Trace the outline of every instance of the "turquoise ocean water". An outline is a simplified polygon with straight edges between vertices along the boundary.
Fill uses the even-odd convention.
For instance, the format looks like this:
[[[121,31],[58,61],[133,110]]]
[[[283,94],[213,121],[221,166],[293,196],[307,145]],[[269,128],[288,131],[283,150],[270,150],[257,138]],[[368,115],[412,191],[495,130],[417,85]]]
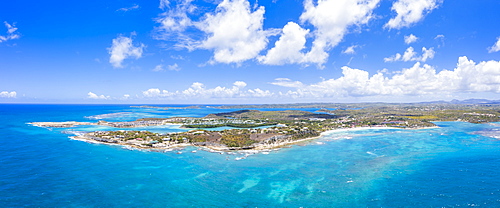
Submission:
[[[202,116],[210,113],[233,111],[209,108],[164,110],[133,108],[123,105],[19,105],[1,104],[0,112],[0,207],[467,207],[471,206],[500,207],[500,140],[493,138],[500,136],[500,124],[474,124],[459,122],[436,122],[440,128],[419,130],[379,129],[334,132],[316,140],[265,154],[253,154],[242,160],[234,160],[242,154],[233,155],[205,152],[192,148],[169,152],[154,152],[131,150],[118,146],[94,144],[69,139],[66,132],[104,130],[114,130],[110,128],[91,126],[63,129],[34,127],[26,123],[40,121],[127,121],[145,117]],[[185,131],[175,126],[160,126],[150,130],[158,132]]]

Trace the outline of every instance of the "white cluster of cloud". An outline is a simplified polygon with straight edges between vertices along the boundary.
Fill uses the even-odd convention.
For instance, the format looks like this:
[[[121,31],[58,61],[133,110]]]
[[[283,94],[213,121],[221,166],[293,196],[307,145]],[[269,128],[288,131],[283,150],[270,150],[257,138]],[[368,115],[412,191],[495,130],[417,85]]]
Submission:
[[[195,100],[200,101],[237,99],[241,100],[248,99],[304,99],[343,98],[378,96],[445,96],[457,93],[500,93],[500,61],[485,61],[476,63],[465,56],[459,58],[456,67],[452,70],[442,70],[438,72],[434,67],[418,62],[411,67],[389,74],[385,69],[372,75],[367,71],[346,66],[342,67],[342,77],[323,80],[317,83],[307,84],[286,78],[278,78],[269,84],[289,88],[293,90],[273,92],[269,90],[255,89],[244,89],[248,85],[242,81],[235,81],[231,87],[218,86],[213,88],[208,88],[200,82],[195,82],[188,89],[175,91],[161,90],[157,88],[152,88],[142,92],[142,96],[136,96],[140,99],[180,100]],[[109,100],[118,99],[89,92],[87,98],[94,99]],[[1,92],[0,97],[15,97],[16,93]],[[128,99],[131,95],[125,95],[121,100]]]
[[[273,48],[270,49],[265,56],[257,57],[261,63],[273,65],[278,65],[298,63],[302,64],[313,63],[320,65],[320,66],[326,62],[329,56],[328,51],[339,44],[345,35],[349,32],[348,28],[354,26],[360,26],[367,23],[373,17],[372,12],[378,4],[380,0],[330,0],[318,1],[316,5],[312,0],[306,0],[304,3],[304,12],[300,17],[302,24],[308,23],[315,27],[312,33],[314,40],[311,48],[309,52],[303,52],[307,40],[306,38],[310,31],[303,28],[294,22],[290,22],[283,28],[281,36]]]
[[[197,82],[193,83],[188,89],[180,91],[170,92],[167,90],[161,90],[157,88],[152,88],[142,92],[143,96],[147,98],[154,98],[177,99],[196,99],[229,98],[259,98],[270,97],[274,94],[267,90],[256,89],[252,89],[244,90],[247,84],[241,81],[237,81],[233,83],[233,86],[228,88],[224,87],[218,86],[214,88],[206,88],[204,84]]]
[[[6,26],[7,30],[7,35],[3,36],[4,35],[0,35],[0,43],[3,42],[10,40],[19,39],[20,37],[21,36],[17,33],[15,32],[19,29],[18,28],[17,29],[13,23],[12,25],[5,21],[4,24]]]
[[[86,95],[89,96],[86,98],[93,99],[97,99],[104,100],[111,99],[111,97],[110,96],[100,95],[95,94],[95,93],[90,92]]]
[[[418,37],[414,36],[416,35],[411,34],[408,36],[404,36],[404,40],[406,44],[410,44],[416,42],[418,39]]]
[[[306,0],[304,3],[304,12],[299,19],[303,22],[312,24],[315,28],[314,34],[315,38],[311,51],[306,54],[306,61],[309,62],[321,64],[325,63],[328,57],[327,51],[338,45],[348,31],[348,28],[352,26],[360,26],[367,23],[373,17],[372,12],[378,6],[379,0],[321,0],[315,5],[312,0]]]
[[[256,4],[252,7],[248,0],[221,0],[214,12],[209,12],[199,20],[194,20],[190,17],[195,15],[198,8],[192,4],[192,0],[174,0],[175,4],[167,0],[160,0],[160,8],[168,11],[161,14],[157,21],[161,26],[157,28],[157,39],[178,41],[174,46],[190,49],[188,50],[203,49],[214,51],[213,57],[210,63],[241,63],[248,60],[257,60],[260,64],[273,65],[296,64],[316,64],[321,67],[328,59],[330,50],[338,45],[348,33],[368,23],[374,16],[373,12],[381,0],[304,0],[304,10],[300,17],[300,25],[295,22],[289,22],[281,29],[263,29],[265,8]],[[398,28],[407,27],[421,20],[425,15],[438,7],[442,0],[396,0],[391,9],[398,14],[383,27],[390,28]],[[189,36],[188,27],[204,32],[201,37]],[[266,51],[269,41],[268,36],[281,35],[270,49]],[[408,44],[416,41],[417,36],[411,35],[404,41]],[[354,47],[344,51],[348,54],[354,54]],[[306,43],[312,40],[311,47]],[[310,25],[313,29],[305,29]]]
[[[476,63],[464,56],[459,58],[457,66],[453,71],[445,70],[438,72],[431,66],[417,62],[413,67],[401,71],[390,77],[385,76],[382,72],[370,76],[368,72],[363,70],[350,68],[346,66],[342,67],[343,72],[343,76],[337,79],[331,79],[322,81],[318,83],[307,85],[300,82],[284,78],[277,79],[272,84],[285,87],[296,88],[285,93],[279,93],[283,96],[288,96],[296,98],[303,98],[308,97],[319,98],[340,96],[347,97],[385,95],[424,95],[435,94],[439,95],[448,93],[467,92],[491,92],[500,93],[500,61],[491,61]]]
[[[404,27],[408,27],[415,23],[420,21],[425,15],[438,7],[442,2],[442,0],[399,0],[393,4],[391,9],[397,13],[396,17],[390,19],[388,23],[386,23],[384,27],[392,29],[399,29]]]
[[[0,98],[16,98],[17,96],[17,92],[15,91],[7,92],[9,91],[3,91],[1,92],[0,93]]]
[[[491,53],[500,51],[500,37],[497,37],[497,39],[496,43],[492,46],[488,48],[488,52]]]
[[[305,62],[304,55],[301,51],[305,48],[306,40],[306,35],[309,34],[309,30],[304,29],[296,23],[292,22],[288,22],[282,30],[282,34],[279,39],[279,40],[275,42],[275,46],[269,50],[265,56],[259,56],[258,59],[260,63],[272,65],[279,65],[297,63],[301,63]]]
[[[263,31],[264,7],[259,7],[251,11],[249,0],[224,0],[218,4],[216,10],[212,13],[206,13],[199,21],[195,21],[188,17],[198,10],[196,6],[192,4],[192,0],[178,0],[175,5],[171,8],[171,2],[164,0],[160,0],[160,8],[169,10],[160,15],[156,21],[162,25],[156,29],[158,29],[157,39],[169,40],[173,39],[178,42],[175,47],[187,48],[189,50],[201,49],[214,50],[214,55],[211,63],[240,63],[247,60],[255,58],[267,45],[267,37],[272,34],[272,31]],[[190,28],[193,28],[203,32],[204,37],[195,39],[183,33]]]
[[[198,46],[201,48],[214,50],[214,61],[224,63],[239,63],[257,57],[260,52],[267,46],[267,32],[263,30],[263,24],[265,9],[261,6],[252,12],[250,8],[250,3],[246,0],[223,0],[217,7],[215,14],[207,14],[203,22],[198,23],[197,27],[209,36]]]
[[[424,47],[422,49],[422,55],[418,56],[413,47],[408,47],[402,56],[400,53],[396,53],[396,54],[390,57],[384,59],[385,62],[389,62],[402,61],[406,62],[409,61],[419,61],[424,62],[430,59],[434,58],[435,52],[433,48],[428,49]]]
[[[143,50],[146,46],[142,43],[138,46],[134,46],[132,42],[133,42],[132,38],[126,37],[121,36],[123,35],[119,35],[118,37],[112,40],[112,45],[108,50],[109,54],[111,55],[110,58],[109,62],[116,68],[123,68],[122,62],[126,59],[130,57],[133,57],[137,59],[142,57]]]
[[[128,100],[131,96],[128,94],[124,94],[123,97],[114,97],[103,95],[98,95],[92,92],[89,92],[87,95],[87,99],[102,100]]]

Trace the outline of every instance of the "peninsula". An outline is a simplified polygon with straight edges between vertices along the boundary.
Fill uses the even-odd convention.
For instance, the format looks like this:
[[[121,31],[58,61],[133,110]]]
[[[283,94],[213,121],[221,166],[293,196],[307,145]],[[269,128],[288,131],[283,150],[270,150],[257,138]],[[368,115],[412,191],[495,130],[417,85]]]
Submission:
[[[112,122],[100,121],[95,123],[85,122],[32,122],[32,126],[65,128],[77,125],[101,125],[119,128],[128,128],[164,125],[178,125],[184,128],[193,128],[189,131],[165,134],[134,130],[104,131],[99,131],[82,134],[73,138],[91,142],[125,145],[143,149],[165,149],[188,145],[204,147],[216,150],[239,150],[252,149],[259,150],[276,148],[293,143],[319,137],[321,134],[330,130],[363,127],[388,127],[414,129],[436,127],[431,121],[460,121],[476,123],[496,122],[500,121],[500,106],[475,104],[471,105],[455,104],[329,104],[328,108],[319,108],[314,112],[298,110],[262,111],[256,110],[241,110],[225,113],[210,114],[202,118],[186,117],[158,118],[145,118],[127,122]],[[226,130],[209,130],[217,127],[234,127]],[[301,109],[294,105],[294,109]],[[304,106],[310,107],[312,103]],[[319,103],[314,106],[319,107]]]

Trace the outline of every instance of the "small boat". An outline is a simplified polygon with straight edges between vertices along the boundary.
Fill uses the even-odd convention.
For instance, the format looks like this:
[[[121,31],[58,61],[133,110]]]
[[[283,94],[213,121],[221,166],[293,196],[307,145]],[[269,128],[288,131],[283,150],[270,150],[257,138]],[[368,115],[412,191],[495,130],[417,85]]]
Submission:
[[[245,155],[244,157],[239,157],[235,158],[235,160],[239,160],[246,159]]]

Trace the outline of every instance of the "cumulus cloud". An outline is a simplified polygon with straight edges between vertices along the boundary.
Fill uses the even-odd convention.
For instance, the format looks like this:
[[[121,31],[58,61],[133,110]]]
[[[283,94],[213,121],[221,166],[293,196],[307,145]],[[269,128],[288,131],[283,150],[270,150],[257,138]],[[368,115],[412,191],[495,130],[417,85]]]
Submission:
[[[249,89],[247,92],[249,93],[245,96],[249,97],[247,96],[258,98],[268,98],[273,96],[275,94],[267,90],[262,90],[258,88],[254,89]]]
[[[20,37],[20,35],[16,32],[18,29],[19,28],[15,27],[15,24],[12,24],[12,25],[5,21],[4,24],[6,26],[7,30],[7,34],[5,35],[0,35],[0,43],[3,42],[10,40],[19,39]]]
[[[410,44],[416,42],[418,39],[418,37],[414,36],[416,35],[411,34],[408,36],[404,36],[404,40],[406,44]]]
[[[485,92],[500,93],[500,61],[485,61],[477,63],[464,56],[458,59],[458,63],[454,69],[437,71],[434,67],[418,62],[411,67],[387,74],[385,69],[373,74],[361,69],[357,69],[346,66],[342,67],[342,74],[339,78],[325,79],[317,83],[307,84],[287,78],[277,78],[269,84],[290,89],[286,91],[279,91],[275,93],[264,89],[247,89],[247,82],[237,81],[230,86],[218,86],[210,88],[199,82],[194,83],[186,89],[174,91],[162,90],[158,88],[152,88],[142,92],[142,98],[148,99],[179,100],[213,100],[263,98],[269,99],[298,98],[316,99],[350,97],[385,96],[440,96],[468,92],[472,93]],[[111,99],[110,97],[89,92],[88,99]],[[1,92],[0,97],[15,97],[15,92]],[[126,95],[122,99],[131,97]]]
[[[108,50],[109,54],[111,55],[110,58],[109,62],[113,65],[114,68],[123,68],[122,63],[126,58],[132,57],[137,59],[142,57],[143,50],[146,46],[142,43],[138,46],[134,46],[132,42],[133,42],[132,38],[124,37],[120,34],[118,37],[112,40],[112,45]]]
[[[196,27],[207,34],[209,36],[199,44],[199,48],[207,49],[214,51],[213,61],[223,63],[240,63],[247,60],[255,58],[267,45],[267,32],[263,30],[264,7],[258,7],[254,12],[250,8],[250,3],[246,0],[224,0],[218,5],[215,13],[207,13],[203,21],[197,23]]]
[[[0,98],[16,98],[17,96],[17,92],[15,91],[7,92],[9,91],[3,91],[1,92],[0,93]]]
[[[235,82],[233,86],[229,88],[217,86],[218,87],[207,89],[204,85],[204,84],[197,82],[193,83],[191,87],[183,91],[179,94],[183,97],[190,98],[194,97],[211,98],[230,98],[241,95],[240,94],[240,89],[246,86],[246,83],[238,81],[239,82]]]
[[[312,35],[314,39],[311,49],[307,52],[303,52],[306,42],[306,38],[310,31],[303,28],[294,22],[290,22],[284,26],[280,37],[273,48],[269,50],[267,54],[258,58],[261,63],[275,65],[279,65],[295,63],[305,64],[314,63],[321,67],[327,60],[329,56],[328,51],[339,43],[348,32],[348,28],[354,26],[360,26],[367,23],[373,17],[372,13],[373,9],[377,7],[379,0],[324,0],[314,3],[313,0],[304,0],[304,11],[300,17],[302,24],[310,23],[314,28]],[[356,46],[352,46],[346,53],[353,53]]]
[[[265,8],[256,4],[252,7],[248,0],[222,0],[214,12],[210,12],[198,20],[194,20],[196,7],[191,4],[191,0],[177,0],[176,6],[171,6],[172,2],[161,0],[160,8],[169,10],[160,15],[156,21],[162,25],[157,28],[157,39],[176,41],[174,47],[185,48],[189,50],[204,49],[213,51],[213,56],[209,63],[234,63],[239,64],[245,61],[255,59],[263,64],[272,65],[295,64],[307,64],[314,63],[321,67],[326,62],[329,55],[328,51],[337,45],[349,31],[352,27],[359,27],[367,23],[373,17],[372,13],[381,0],[322,0],[315,2],[311,0],[304,0],[304,11],[300,17],[300,25],[311,24],[313,29],[306,29],[294,22],[289,22],[281,29],[263,29]],[[280,35],[274,46],[262,55],[261,52],[266,48],[269,40],[268,36]],[[203,32],[201,38],[190,33],[191,28]],[[306,50],[306,44],[308,37],[313,40],[311,48]]]
[[[300,20],[304,23],[310,23],[315,27],[314,36],[315,38],[312,44],[312,48],[308,53],[304,55],[303,62],[314,63],[321,65],[327,61],[328,55],[327,51],[336,46],[343,39],[344,35],[348,32],[348,28],[352,26],[360,26],[367,23],[373,17],[372,12],[377,6],[380,0],[319,0],[316,4],[311,0],[305,0],[304,5],[305,12],[300,16]]]
[[[497,37],[497,42],[492,46],[488,48],[488,52],[491,53],[500,51],[500,37]]]
[[[282,34],[278,41],[275,42],[275,46],[269,50],[265,56],[258,57],[259,61],[264,64],[275,65],[282,65],[288,63],[302,63],[303,61],[304,55],[301,51],[305,48],[306,36],[310,31],[305,29],[293,22],[289,22],[283,27]]]
[[[418,56],[416,52],[414,51],[413,47],[408,47],[402,56],[400,53],[396,53],[396,54],[390,57],[384,59],[385,62],[389,62],[402,61],[406,62],[409,61],[420,61],[424,62],[428,59],[430,59],[434,58],[435,52],[433,48],[428,49],[424,47],[422,49],[422,55]]]
[[[500,61],[491,61],[476,63],[464,56],[459,58],[457,66],[454,70],[443,70],[438,72],[431,66],[418,62],[411,67],[398,72],[391,77],[386,76],[380,72],[371,76],[368,72],[363,70],[350,68],[346,66],[342,67],[343,76],[336,79],[330,79],[309,85],[305,85],[299,82],[286,79],[279,81],[271,84],[287,87],[296,88],[280,95],[295,98],[318,98],[342,96],[343,97],[348,97],[386,95],[429,95],[433,94],[440,95],[449,93],[472,92],[491,92],[500,93]],[[301,84],[283,84],[284,82]]]
[[[197,82],[194,83],[187,89],[179,91],[171,92],[167,90],[161,90],[157,88],[152,88],[142,92],[143,96],[147,98],[153,98],[176,99],[211,99],[228,98],[226,99],[235,98],[256,98],[270,97],[274,94],[268,90],[254,89],[250,89],[246,90],[244,89],[247,85],[245,82],[239,81],[234,82],[232,87],[224,87],[218,86],[214,88],[207,88],[204,84]]]
[[[142,92],[143,96],[148,97],[162,97],[170,95],[168,94],[170,93],[166,90],[160,91],[160,89],[156,88],[152,88]]]
[[[456,81],[459,89],[475,92],[493,92],[500,93],[500,61],[493,61],[481,62],[477,64],[473,61],[464,56],[459,58],[459,63],[458,61],[457,67],[454,72],[458,78]]]
[[[390,19],[384,26],[386,28],[395,29],[399,29],[404,27],[408,27],[415,23],[420,21],[425,15],[435,9],[441,4],[442,0],[399,0],[394,2],[391,8],[391,10],[397,13],[396,17]]]
[[[87,95],[89,96],[86,98],[93,99],[101,99],[103,100],[110,99],[110,96],[100,95],[94,94],[96,93],[89,92]]]
[[[169,10],[161,14],[157,21],[161,26],[157,28],[157,39],[176,41],[174,47],[185,48],[189,50],[204,49],[213,51],[213,56],[209,63],[233,63],[240,64],[245,61],[255,59],[261,63],[269,65],[302,64],[314,63],[321,67],[328,59],[328,51],[339,43],[352,27],[359,27],[367,23],[373,17],[372,12],[377,6],[380,0],[322,0],[315,2],[311,0],[304,0],[304,11],[300,17],[300,24],[311,24],[313,27],[312,31],[304,28],[295,22],[289,22],[281,29],[263,29],[265,8],[256,4],[252,7],[248,0],[222,0],[214,12],[209,12],[199,20],[194,20],[194,11],[198,9],[192,4],[192,0],[176,0],[176,5],[166,0],[160,0],[160,9]],[[268,36],[280,35],[274,46],[263,55],[259,54],[266,48],[269,40]],[[201,38],[190,34],[188,29],[195,29],[204,32]],[[308,37],[313,39],[311,48],[306,51],[306,44]]]

